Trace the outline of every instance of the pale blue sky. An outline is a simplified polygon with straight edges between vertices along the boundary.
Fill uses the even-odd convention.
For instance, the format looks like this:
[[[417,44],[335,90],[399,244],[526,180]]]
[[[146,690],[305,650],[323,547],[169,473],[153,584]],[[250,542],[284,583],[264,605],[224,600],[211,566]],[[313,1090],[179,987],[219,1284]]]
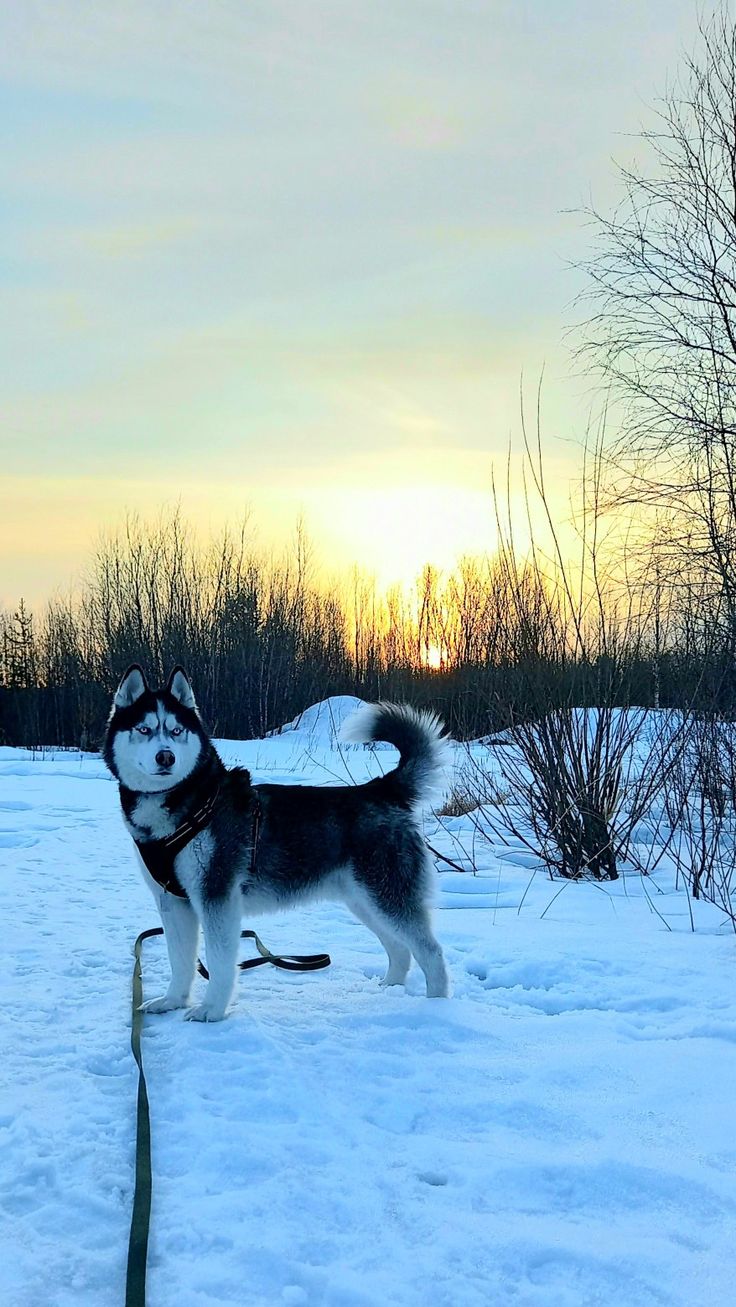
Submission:
[[[691,0],[260,0],[119,0],[113,5],[30,2],[4,6],[0,18],[1,191],[0,603],[38,599],[76,574],[100,526],[114,526],[128,509],[150,513],[175,500],[205,529],[238,519],[248,503],[265,538],[279,538],[303,509],[326,566],[358,560],[385,580],[408,577],[428,551],[442,565],[459,549],[492,547],[489,469],[515,431],[520,373],[534,379],[546,363],[546,411],[550,437],[580,437],[588,401],[561,342],[579,280],[566,264],[588,253],[586,230],[573,211],[593,196],[604,207],[616,194],[611,155],[627,161],[638,148],[630,138],[695,36],[696,10]],[[552,445],[552,470],[562,495],[575,458],[570,446]]]

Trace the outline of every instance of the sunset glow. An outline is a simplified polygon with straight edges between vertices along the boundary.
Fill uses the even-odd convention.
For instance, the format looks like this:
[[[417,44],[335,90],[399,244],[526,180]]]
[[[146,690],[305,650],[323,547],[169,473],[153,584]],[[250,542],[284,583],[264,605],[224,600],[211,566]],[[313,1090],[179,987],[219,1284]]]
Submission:
[[[82,574],[101,529],[115,530],[130,512],[152,519],[175,505],[205,538],[249,514],[255,538],[264,551],[284,548],[302,516],[324,575],[357,565],[385,584],[411,584],[426,561],[448,570],[462,553],[484,554],[495,546],[490,470],[503,472],[509,440],[519,449],[519,384],[534,388],[543,367],[545,436],[552,494],[562,515],[590,404],[587,383],[574,380],[564,338],[583,238],[574,207],[610,185],[609,156],[638,124],[640,94],[687,40],[695,17],[689,0],[656,0],[637,15],[638,36],[632,44],[617,5],[570,3],[563,23],[552,6],[474,5],[428,11],[415,0],[392,9],[360,3],[166,7],[137,0],[91,8],[63,0],[55,5],[5,7],[0,45],[7,199],[0,213],[3,248],[13,251],[0,286],[3,329],[0,400],[0,605],[13,608],[22,594],[35,605]]]

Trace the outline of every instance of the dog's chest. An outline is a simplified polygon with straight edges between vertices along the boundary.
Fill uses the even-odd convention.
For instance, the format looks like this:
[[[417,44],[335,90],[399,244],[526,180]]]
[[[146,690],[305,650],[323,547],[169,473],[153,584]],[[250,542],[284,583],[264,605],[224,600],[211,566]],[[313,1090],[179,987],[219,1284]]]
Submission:
[[[164,838],[174,833],[178,824],[177,819],[166,808],[158,796],[142,795],[138,799],[128,818],[128,823],[134,838],[143,834],[146,838],[159,839]]]

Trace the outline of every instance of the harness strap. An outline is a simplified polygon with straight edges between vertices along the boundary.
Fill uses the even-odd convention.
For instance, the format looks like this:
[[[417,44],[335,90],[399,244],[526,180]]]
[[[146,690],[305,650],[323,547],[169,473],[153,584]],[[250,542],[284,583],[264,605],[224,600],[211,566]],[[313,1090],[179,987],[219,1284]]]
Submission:
[[[134,841],[141,857],[151,877],[167,892],[185,900],[188,896],[175,871],[175,857],[209,824],[219,792],[219,786],[194,813],[169,836],[154,840]],[[252,818],[250,874],[254,874],[262,815],[261,800],[254,793],[252,801]]]
[[[128,1248],[125,1307],[146,1307],[146,1275],[152,1191],[151,1138],[149,1104],[141,1050],[141,1032],[143,1023],[141,955],[143,940],[165,934],[161,926],[142,931],[135,941],[132,986],[131,1048],[139,1071],[137,1098],[136,1149],[135,1158],[135,1183]],[[329,954],[303,955],[274,955],[262,942],[254,931],[243,930],[240,937],[253,939],[261,956],[240,962],[239,969],[244,970],[267,963],[289,971],[311,971],[330,966]],[[200,961],[199,971],[207,979],[208,973]]]

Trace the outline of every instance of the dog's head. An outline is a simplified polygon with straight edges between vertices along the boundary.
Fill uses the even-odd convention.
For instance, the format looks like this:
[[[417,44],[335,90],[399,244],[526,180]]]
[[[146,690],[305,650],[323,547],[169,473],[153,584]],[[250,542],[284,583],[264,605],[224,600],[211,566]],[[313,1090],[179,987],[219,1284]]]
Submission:
[[[209,744],[199,714],[189,678],[180,666],[173,670],[165,687],[150,689],[141,667],[134,663],[125,673],[114,695],[103,750],[104,761],[121,784],[131,791],[142,793],[158,793],[168,791],[185,779],[195,770]]]

